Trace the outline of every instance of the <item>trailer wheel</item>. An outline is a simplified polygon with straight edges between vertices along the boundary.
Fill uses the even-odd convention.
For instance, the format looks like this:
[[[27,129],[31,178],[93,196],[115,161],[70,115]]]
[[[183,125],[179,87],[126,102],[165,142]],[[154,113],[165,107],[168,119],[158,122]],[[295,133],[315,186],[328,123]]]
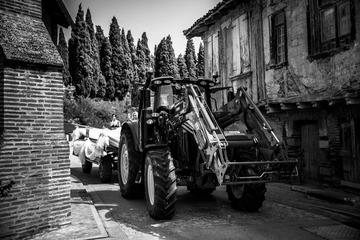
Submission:
[[[264,183],[257,183],[255,184],[229,185],[227,187],[228,197],[230,201],[233,208],[239,210],[250,212],[256,211],[261,207],[264,200],[265,200],[265,196],[266,188]],[[239,176],[252,176],[256,175],[256,168],[252,166],[245,166],[240,169]]]
[[[136,178],[141,166],[141,158],[140,153],[135,150],[135,143],[132,135],[129,129],[122,129],[122,134],[120,138],[118,157],[118,165],[117,163],[118,171],[118,177],[120,188],[121,193],[123,197],[128,199],[139,198],[144,196],[144,184],[139,184],[135,182]]]
[[[83,173],[89,173],[91,172],[93,163],[89,161],[85,160],[83,164],[82,165],[82,169]]]
[[[100,181],[104,183],[107,183],[111,181],[112,175],[112,165],[111,160],[112,162],[112,157],[110,156],[105,156],[100,159],[99,170]]]
[[[147,206],[148,211],[150,216],[155,219],[168,219],[172,218],[175,213],[176,209],[176,189],[176,180],[175,169],[171,155],[169,149],[154,149],[149,151],[146,156],[145,163],[145,191]]]

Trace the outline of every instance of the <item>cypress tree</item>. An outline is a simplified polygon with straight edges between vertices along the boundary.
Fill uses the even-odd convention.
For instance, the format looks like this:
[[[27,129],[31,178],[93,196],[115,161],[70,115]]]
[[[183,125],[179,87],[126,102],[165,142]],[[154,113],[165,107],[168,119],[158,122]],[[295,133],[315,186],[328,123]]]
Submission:
[[[93,78],[92,85],[91,97],[98,97],[102,98],[105,96],[106,90],[105,92],[106,84],[105,79],[103,75],[102,74],[100,67],[100,58],[99,49],[97,41],[95,34],[94,27],[91,16],[90,9],[87,9],[85,18],[86,28],[89,34],[90,38],[90,42],[89,55],[91,59],[92,74]]]
[[[166,40],[164,37],[160,42],[158,46],[156,47],[155,58],[155,77],[159,77],[168,75],[168,69],[167,69],[169,62],[169,58],[167,52]]]
[[[160,42],[156,49],[155,58],[155,77],[168,76],[178,77],[178,72],[177,63],[172,45],[172,43],[170,35],[166,38],[163,38]]]
[[[189,75],[190,79],[195,79],[196,77],[196,57],[194,45],[192,39],[188,39],[184,58],[185,58],[185,60]]]
[[[96,31],[95,36],[98,44],[98,48],[100,56],[100,61],[101,63],[102,54],[101,50],[105,42],[105,38],[106,38],[104,34],[103,29],[102,30],[101,26],[97,25],[96,27]]]
[[[166,43],[169,56],[169,75],[174,77],[177,78],[179,77],[178,72],[177,60],[176,59],[174,50],[172,46],[172,42],[171,37],[169,34],[166,39]]]
[[[77,14],[74,27],[71,33],[71,38],[69,41],[69,68],[72,79],[73,84],[75,87],[76,95],[80,96],[89,97],[91,92],[92,86],[92,69],[89,65],[91,59],[88,53],[90,46],[90,37],[88,32],[86,28],[86,24],[84,20],[84,13],[80,4]]]
[[[115,96],[115,87],[113,79],[113,71],[111,63],[112,56],[112,52],[111,45],[108,38],[105,38],[105,41],[102,46],[101,53],[102,51],[101,68],[103,73],[106,81],[106,92],[105,99],[110,100],[114,100]]]
[[[204,57],[205,55],[204,51],[204,47],[201,41],[200,43],[197,58],[198,62],[197,60],[196,70],[197,68],[197,76],[200,77],[204,77],[205,75],[205,61]]]
[[[142,44],[141,40],[139,39],[137,43],[136,51],[136,55],[135,68],[136,69],[139,82],[143,83],[146,79],[146,58],[144,50]]]
[[[92,20],[91,14],[89,9],[87,9],[86,16],[86,25],[90,38],[90,44],[89,54],[91,58],[92,76],[93,76],[92,87],[91,97],[98,97],[102,98],[105,96],[106,90],[106,84],[105,79],[100,68],[100,57],[98,45],[96,36],[95,35],[94,26]]]
[[[62,58],[64,64],[63,73],[63,82],[65,86],[67,86],[71,84],[70,81],[69,62],[69,53],[67,44],[65,38],[64,33],[62,28],[60,28],[59,37],[59,42],[57,47],[60,55]]]
[[[188,78],[189,72],[188,72],[185,60],[181,54],[180,54],[177,59],[178,66],[179,70],[179,74],[181,79]]]
[[[113,70],[113,77],[115,92],[115,98],[117,98],[121,100],[123,98],[122,93],[122,86],[121,77],[123,65],[122,66],[123,60],[122,62],[123,54],[123,49],[121,43],[121,35],[120,28],[117,21],[116,17],[113,17],[110,25],[109,36],[109,41],[111,45],[112,51],[111,65]]]
[[[122,95],[125,96],[128,91],[131,90],[131,85],[133,82],[134,77],[133,72],[134,70],[131,55],[130,49],[127,38],[125,34],[125,32],[124,28],[122,29],[121,38],[123,49],[123,57],[122,86]]]
[[[143,32],[141,39],[139,39],[137,43],[136,54],[137,58],[136,63],[136,69],[139,80],[139,82],[144,82],[146,79],[146,71],[147,71],[151,68],[153,68],[152,63],[152,59],[148,45],[148,39],[146,35],[146,32]]]
[[[130,49],[131,57],[133,64],[135,64],[136,58],[136,48],[134,43],[134,39],[132,35],[131,30],[128,30],[126,37],[128,42],[129,47]]]
[[[142,36],[141,37],[141,42],[146,59],[145,58],[146,66],[149,66],[151,59],[149,46],[148,48],[148,39],[146,33],[147,32],[143,32]]]

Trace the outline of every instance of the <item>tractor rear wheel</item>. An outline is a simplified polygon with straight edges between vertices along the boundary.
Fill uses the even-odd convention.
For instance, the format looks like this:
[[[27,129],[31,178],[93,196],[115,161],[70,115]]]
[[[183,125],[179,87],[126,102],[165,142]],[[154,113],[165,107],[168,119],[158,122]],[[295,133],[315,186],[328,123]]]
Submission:
[[[141,165],[141,157],[139,152],[135,148],[135,143],[132,135],[130,129],[124,128],[122,132],[120,139],[118,157],[118,165],[117,163],[118,171],[118,177],[120,188],[121,193],[123,197],[129,199],[140,198],[144,196],[144,185],[142,184],[136,183],[136,177],[140,169]]]
[[[266,188],[264,183],[257,183],[253,184],[231,185],[227,185],[228,197],[230,201],[233,208],[244,211],[250,212],[254,212],[261,208],[262,204],[265,199]],[[240,171],[238,176],[256,176],[256,168],[251,166],[243,166]]]
[[[177,201],[176,192],[176,180],[175,169],[171,155],[169,149],[165,148],[166,149],[153,149],[148,152],[146,156],[145,163],[145,192],[148,211],[150,216],[155,219],[168,219],[172,218],[175,213],[176,209],[176,199]]]

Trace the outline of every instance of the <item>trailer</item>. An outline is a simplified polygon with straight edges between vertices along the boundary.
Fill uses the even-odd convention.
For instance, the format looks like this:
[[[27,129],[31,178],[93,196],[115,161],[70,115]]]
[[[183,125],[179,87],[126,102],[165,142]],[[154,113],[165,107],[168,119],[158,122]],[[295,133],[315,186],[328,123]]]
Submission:
[[[112,170],[116,170],[118,161],[118,149],[120,138],[121,126],[112,128],[97,128],[86,126],[81,125],[77,125],[75,129],[71,135],[71,144],[72,154],[78,157],[81,162],[82,166],[82,171],[85,173],[90,173],[92,169],[92,165],[95,164],[99,165],[99,173],[101,182],[107,183],[111,181],[112,174]]]

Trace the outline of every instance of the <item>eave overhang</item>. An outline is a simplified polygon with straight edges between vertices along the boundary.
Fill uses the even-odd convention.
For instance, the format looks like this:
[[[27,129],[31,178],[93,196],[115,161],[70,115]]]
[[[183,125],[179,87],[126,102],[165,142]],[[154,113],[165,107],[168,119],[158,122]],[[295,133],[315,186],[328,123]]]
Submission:
[[[217,22],[225,15],[226,15],[236,7],[240,2],[239,0],[224,0],[216,5],[213,9],[209,10],[209,12],[199,19],[189,28],[183,31],[183,33],[186,37],[186,38],[190,39],[194,37],[200,37],[213,25]]]
[[[288,111],[296,110],[315,109],[322,109],[331,107],[335,107],[356,105],[360,105],[360,87],[356,87],[358,88],[344,89],[340,90],[336,92],[330,93],[317,93],[309,94],[301,96],[297,96],[284,98],[280,98],[276,100],[271,100],[263,101],[258,104],[259,107],[269,114],[274,113],[282,113]]]

